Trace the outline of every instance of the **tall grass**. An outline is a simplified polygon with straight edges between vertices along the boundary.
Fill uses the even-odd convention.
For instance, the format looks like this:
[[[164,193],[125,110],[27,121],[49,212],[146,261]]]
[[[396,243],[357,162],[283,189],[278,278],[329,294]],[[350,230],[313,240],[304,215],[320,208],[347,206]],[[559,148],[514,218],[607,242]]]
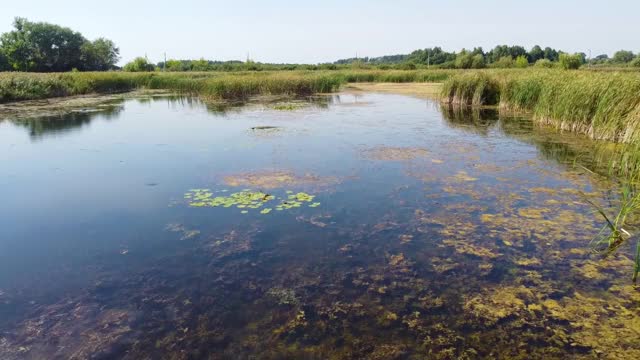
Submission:
[[[306,95],[315,93],[336,91],[340,85],[349,82],[443,82],[455,73],[450,70],[424,70],[412,71],[390,70],[386,71],[350,69],[337,71],[291,71],[261,72],[184,72],[165,73],[153,72],[129,73],[120,72],[39,74],[29,73],[0,73],[0,103],[6,102],[96,93],[107,93],[127,91],[138,88],[163,89],[198,95],[205,97],[228,100],[241,99],[257,95],[272,94]]]
[[[548,69],[529,69],[525,70],[493,70],[459,74],[452,77],[444,83],[442,95],[445,102],[469,105],[499,105],[510,109],[532,111],[537,122],[547,124],[563,130],[569,130],[586,134],[596,139],[603,139],[621,142],[632,142],[640,140],[640,74],[627,72],[623,73],[610,73],[583,71],[567,71]]]

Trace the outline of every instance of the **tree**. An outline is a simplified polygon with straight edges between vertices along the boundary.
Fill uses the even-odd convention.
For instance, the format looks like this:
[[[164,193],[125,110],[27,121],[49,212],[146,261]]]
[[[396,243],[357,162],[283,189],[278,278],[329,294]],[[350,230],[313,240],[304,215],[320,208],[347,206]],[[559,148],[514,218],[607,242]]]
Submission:
[[[474,51],[470,52],[465,49],[463,49],[457,54],[455,62],[455,67],[462,69],[469,69],[474,68],[476,69],[485,67],[485,62],[482,49],[477,47]]]
[[[514,62],[512,57],[507,55],[502,57],[493,63],[493,67],[500,68],[511,68],[514,66]]]
[[[640,55],[638,55],[630,62],[630,66],[635,67],[636,67],[640,68]]]
[[[133,72],[135,72],[154,71],[155,67],[153,64],[149,63],[147,59],[144,57],[137,57],[132,61],[126,64],[123,68],[124,71]]]
[[[595,64],[601,64],[606,63],[610,60],[608,55],[606,54],[601,54],[592,59],[592,62]]]
[[[575,69],[579,69],[580,67],[583,63],[583,58],[581,54],[569,54],[564,53],[560,54],[559,59],[560,67],[566,70]]]
[[[529,66],[529,62],[526,55],[521,55],[516,58],[514,66],[518,68],[526,68]]]
[[[631,62],[634,58],[634,56],[633,52],[624,50],[620,50],[615,53],[612,60],[616,63],[627,63]]]
[[[477,54],[473,56],[472,64],[472,68],[477,69],[484,68],[486,65],[485,59],[483,55],[478,53],[479,54]]]
[[[553,62],[554,61],[558,61],[559,59],[559,52],[556,50],[549,47],[546,47],[544,50],[544,58],[549,60]]]
[[[545,68],[551,68],[555,67],[556,63],[550,61],[550,60],[543,58],[536,61],[537,62],[533,65],[536,67]]]
[[[199,59],[201,60],[195,60],[191,62],[191,70],[194,71],[205,71],[209,70],[209,63],[208,61],[204,59]]]
[[[4,56],[4,60],[0,58],[0,67],[6,62],[10,69],[21,71],[55,72],[68,71],[73,69],[86,70],[107,70],[113,67],[118,60],[119,51],[112,41],[102,38],[89,42],[83,35],[68,28],[44,22],[31,22],[23,18],[14,18],[14,30],[5,33],[0,36],[0,51]]]
[[[82,45],[87,41],[81,34],[68,28],[43,22],[31,22],[23,18],[16,18],[14,22],[14,30],[2,35],[0,41],[3,50],[13,68],[17,70],[49,72],[68,71],[74,68],[80,68],[82,64],[80,59]]]
[[[113,68],[119,59],[119,50],[112,41],[104,38],[99,38],[91,42],[87,41],[82,46],[81,51],[82,69],[90,71],[105,71]]]
[[[528,61],[531,63],[535,63],[539,60],[545,58],[545,54],[541,47],[537,45],[535,45],[529,52],[528,57]]]
[[[0,53],[0,71],[7,71],[11,70],[8,59],[7,58],[1,50]]]
[[[469,69],[472,67],[473,61],[473,55],[465,49],[463,49],[457,54],[455,62],[455,67],[461,69]]]

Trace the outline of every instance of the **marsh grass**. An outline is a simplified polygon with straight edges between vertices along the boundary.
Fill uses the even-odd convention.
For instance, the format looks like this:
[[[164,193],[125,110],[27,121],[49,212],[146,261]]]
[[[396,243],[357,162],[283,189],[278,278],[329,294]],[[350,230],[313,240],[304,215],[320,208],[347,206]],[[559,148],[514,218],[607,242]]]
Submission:
[[[536,122],[553,126],[557,128],[586,134],[595,139],[610,140],[618,142],[634,142],[640,139],[640,74],[629,72],[620,73],[612,72],[568,71],[553,69],[516,69],[512,70],[490,70],[461,73],[448,79],[443,86],[442,99],[446,103],[470,106],[499,105],[503,108],[533,112]]]
[[[583,198],[588,202],[603,219],[605,223],[597,235],[592,240],[590,244],[594,252],[602,255],[606,257],[618,251],[623,244],[635,241],[636,244],[633,275],[632,280],[636,283],[640,267],[640,234],[634,235],[625,228],[629,225],[629,220],[637,216],[640,209],[640,192],[638,191],[637,182],[637,177],[632,181],[628,182],[621,187],[619,202],[616,212],[611,214],[604,208],[583,194]]]
[[[244,100],[255,95],[309,95],[317,93],[327,93],[335,91],[343,84],[350,82],[382,82],[397,83],[420,82],[443,82],[455,73],[451,70],[421,70],[413,71],[391,70],[390,71],[350,69],[337,71],[290,71],[258,72],[253,71],[235,72],[141,72],[137,73],[113,72],[53,73],[49,74],[35,73],[0,73],[0,103],[97,93],[109,93],[129,91],[138,88],[161,89],[196,95],[206,98],[228,100]]]

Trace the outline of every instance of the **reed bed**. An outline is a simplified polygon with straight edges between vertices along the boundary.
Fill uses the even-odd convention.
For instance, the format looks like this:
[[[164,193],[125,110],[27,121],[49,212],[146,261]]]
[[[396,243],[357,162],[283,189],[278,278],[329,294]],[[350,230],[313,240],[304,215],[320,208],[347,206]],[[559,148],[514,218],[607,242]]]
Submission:
[[[536,122],[553,126],[557,128],[586,134],[593,138],[627,143],[640,141],[640,74],[628,72],[607,72],[546,70],[497,70],[477,71],[458,74],[448,79],[443,86],[442,97],[443,102],[452,104],[477,106],[488,105],[499,105],[504,108],[533,112]]]
[[[44,74],[40,73],[0,73],[0,103],[95,93],[109,93],[129,91],[138,88],[163,89],[193,94],[210,98],[229,100],[239,100],[258,95],[304,95],[335,91],[343,84],[349,82],[441,82],[453,75],[454,71],[448,70],[421,70],[415,71],[383,70],[357,70],[324,71],[248,72],[181,72],[167,73],[153,72],[141,73],[107,72],[59,73]]]

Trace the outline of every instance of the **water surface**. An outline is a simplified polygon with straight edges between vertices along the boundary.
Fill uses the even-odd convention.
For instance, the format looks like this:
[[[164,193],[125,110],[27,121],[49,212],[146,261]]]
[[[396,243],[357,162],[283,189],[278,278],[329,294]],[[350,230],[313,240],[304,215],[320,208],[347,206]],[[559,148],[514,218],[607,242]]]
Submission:
[[[430,101],[397,95],[345,93],[282,106],[258,105],[227,109],[214,108],[191,98],[142,97],[44,118],[6,119],[0,123],[0,190],[0,357],[5,358],[259,358],[377,359],[432,358],[640,358],[639,292],[628,280],[632,267],[630,249],[603,261],[589,253],[588,243],[602,225],[585,202],[584,195],[604,204],[615,198],[615,184],[576,165],[590,166],[598,159],[594,144],[580,137],[535,127],[527,117],[501,116],[494,111],[466,112],[442,109]]]

